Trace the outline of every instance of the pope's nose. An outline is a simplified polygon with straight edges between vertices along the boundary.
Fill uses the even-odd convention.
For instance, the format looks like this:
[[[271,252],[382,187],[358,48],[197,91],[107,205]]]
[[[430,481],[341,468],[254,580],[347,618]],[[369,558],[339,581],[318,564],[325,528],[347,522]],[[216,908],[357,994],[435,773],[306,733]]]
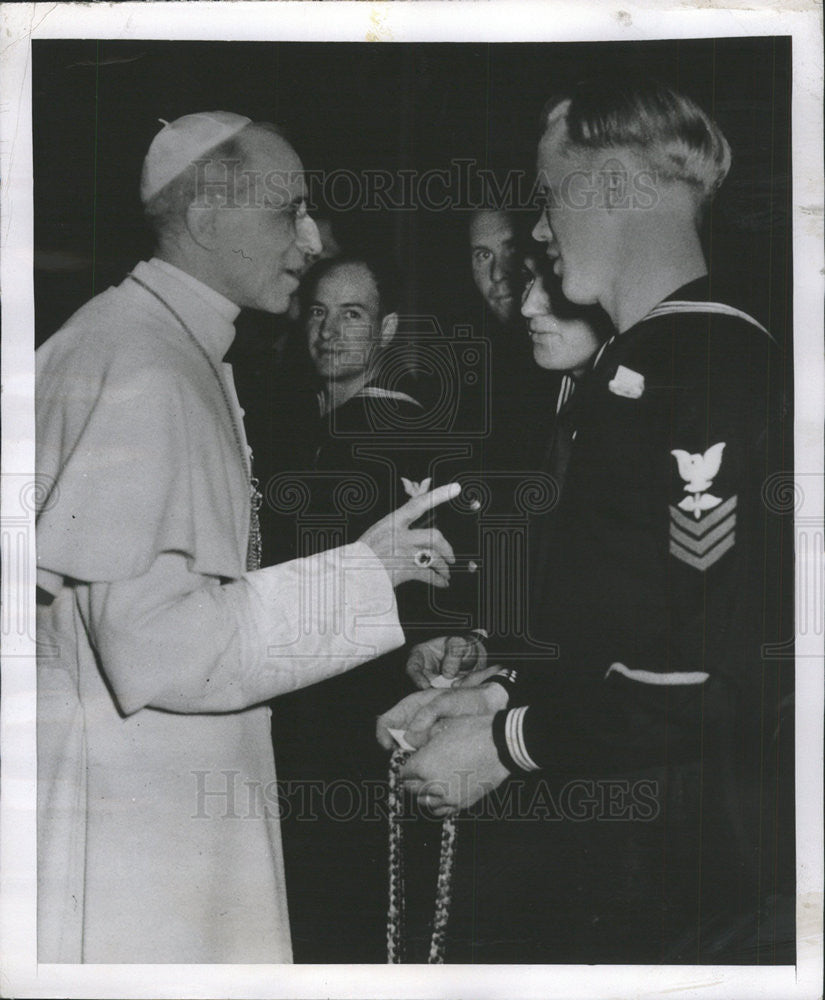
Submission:
[[[307,214],[302,217],[299,217],[296,222],[296,245],[300,251],[307,255],[312,255],[316,256],[320,254],[322,250],[322,243],[319,231],[315,222]]]

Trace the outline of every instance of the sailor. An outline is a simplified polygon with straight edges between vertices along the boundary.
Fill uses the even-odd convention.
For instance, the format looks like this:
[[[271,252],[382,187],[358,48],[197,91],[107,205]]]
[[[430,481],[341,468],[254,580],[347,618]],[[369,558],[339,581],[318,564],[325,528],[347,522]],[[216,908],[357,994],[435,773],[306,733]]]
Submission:
[[[530,935],[513,946],[517,961],[656,962],[749,962],[793,951],[792,818],[776,806],[793,772],[774,765],[790,734],[791,668],[765,653],[787,635],[789,525],[763,498],[763,485],[787,465],[781,350],[758,321],[716,297],[698,235],[699,220],[729,169],[731,149],[717,126],[692,100],[660,84],[628,80],[584,83],[548,102],[537,162],[547,204],[533,236],[544,243],[567,298],[581,305],[601,304],[617,331],[575,393],[566,421],[557,421],[547,460],[561,495],[532,549],[541,554],[532,576],[530,638],[556,644],[557,654],[543,658],[526,642],[522,656],[479,688],[410,696],[378,723],[382,741],[387,727],[406,729],[409,743],[421,746],[402,772],[411,791],[444,815],[472,803],[514,775],[519,782],[540,774],[562,821],[538,823],[547,836],[514,892],[530,917]]]

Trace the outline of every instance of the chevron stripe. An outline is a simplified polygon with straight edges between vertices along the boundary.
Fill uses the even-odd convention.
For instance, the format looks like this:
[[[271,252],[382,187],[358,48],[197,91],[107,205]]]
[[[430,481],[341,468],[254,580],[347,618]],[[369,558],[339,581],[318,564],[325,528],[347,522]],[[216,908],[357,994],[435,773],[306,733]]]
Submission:
[[[724,521],[711,531],[704,537],[700,539],[693,538],[682,531],[671,522],[670,538],[698,556],[705,556],[712,547],[730,531],[735,527],[736,521],[735,511]]]
[[[697,521],[695,518],[689,518],[674,506],[670,506],[670,510],[672,523],[693,535],[700,537],[724,518],[737,506],[737,494],[733,496]]]
[[[670,541],[670,552],[674,557],[700,571],[704,571],[714,564],[735,544],[735,532],[731,531],[715,548],[702,557],[697,556],[683,548],[674,541]]]

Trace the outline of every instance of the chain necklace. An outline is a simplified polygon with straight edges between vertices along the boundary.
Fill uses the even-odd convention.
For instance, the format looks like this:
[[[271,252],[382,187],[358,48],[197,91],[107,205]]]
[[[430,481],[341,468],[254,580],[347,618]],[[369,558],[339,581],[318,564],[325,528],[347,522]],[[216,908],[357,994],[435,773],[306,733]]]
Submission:
[[[404,960],[404,905],[405,901],[402,824],[403,798],[400,775],[401,768],[411,753],[398,748],[392,755],[389,772],[389,900],[387,930],[388,964],[401,964]],[[452,896],[452,883],[457,835],[455,816],[445,818],[442,827],[434,918],[428,960],[428,964],[443,964],[444,957],[446,928]]]
[[[259,511],[263,499],[259,489],[259,482],[252,474],[251,461],[245,449],[242,437],[233,408],[220,373],[218,369],[203,346],[186,323],[173,307],[159,294],[142,280],[131,273],[128,277],[159,301],[175,319],[206,361],[213,373],[219,388],[227,410],[242,464],[248,479],[249,489],[250,511],[246,566],[247,572],[261,568],[262,540],[260,528]]]

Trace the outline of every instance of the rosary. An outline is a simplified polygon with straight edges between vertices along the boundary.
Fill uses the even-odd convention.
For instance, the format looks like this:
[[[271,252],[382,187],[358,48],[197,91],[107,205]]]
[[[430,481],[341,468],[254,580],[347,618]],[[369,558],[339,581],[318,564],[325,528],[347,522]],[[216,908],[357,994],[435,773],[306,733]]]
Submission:
[[[410,755],[410,751],[396,749],[391,758],[389,773],[389,901],[387,927],[388,964],[399,964],[403,962],[404,940],[404,875],[402,827],[403,795],[399,771]],[[428,964],[444,964],[445,935],[452,895],[452,885],[457,833],[455,816],[449,816],[443,821],[441,839],[434,918],[428,960]]]

